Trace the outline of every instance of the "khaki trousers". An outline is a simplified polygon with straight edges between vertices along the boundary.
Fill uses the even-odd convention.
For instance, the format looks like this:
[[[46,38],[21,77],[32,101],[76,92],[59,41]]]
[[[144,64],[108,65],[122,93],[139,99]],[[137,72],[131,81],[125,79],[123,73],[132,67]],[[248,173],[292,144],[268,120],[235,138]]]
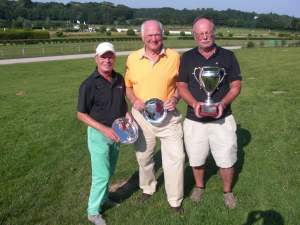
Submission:
[[[157,181],[155,177],[155,172],[154,167],[155,163],[153,158],[155,150],[156,138],[159,138],[161,142],[161,147],[162,165],[164,173],[165,188],[170,206],[175,207],[180,206],[183,199],[184,175],[184,166],[185,156],[183,146],[183,134],[181,122],[181,116],[177,110],[169,112],[165,120],[159,125],[153,125],[145,119],[141,113],[133,108],[132,109],[132,114],[139,126],[139,138],[135,143],[137,160],[139,165],[139,185],[145,194],[153,194],[156,190]]]

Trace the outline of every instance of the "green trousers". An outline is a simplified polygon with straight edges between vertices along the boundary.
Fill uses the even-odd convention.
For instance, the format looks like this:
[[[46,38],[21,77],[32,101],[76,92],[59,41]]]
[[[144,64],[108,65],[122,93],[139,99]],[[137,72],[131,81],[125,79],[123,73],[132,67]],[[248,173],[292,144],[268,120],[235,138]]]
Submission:
[[[88,141],[88,148],[90,153],[91,163],[92,177],[92,181],[89,198],[88,205],[88,215],[98,215],[101,211],[101,207],[107,198],[108,196],[109,181],[114,172],[116,165],[118,157],[119,149],[119,145],[114,142],[110,139],[105,136],[100,132],[92,127],[88,127],[87,133]]]

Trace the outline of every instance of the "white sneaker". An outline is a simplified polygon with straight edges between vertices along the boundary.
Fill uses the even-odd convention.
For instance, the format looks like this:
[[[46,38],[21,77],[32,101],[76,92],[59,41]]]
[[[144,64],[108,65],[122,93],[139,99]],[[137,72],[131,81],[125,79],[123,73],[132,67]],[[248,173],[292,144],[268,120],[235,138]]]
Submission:
[[[106,222],[105,221],[100,214],[96,215],[88,215],[88,220],[94,224],[95,225],[106,225]]]
[[[193,201],[198,203],[202,201],[204,192],[204,188],[202,188],[194,187],[193,191],[191,195],[191,197],[192,201]]]
[[[232,192],[228,192],[230,193],[225,193],[224,196],[224,201],[226,206],[230,209],[234,209],[236,206],[236,199],[233,194]]]

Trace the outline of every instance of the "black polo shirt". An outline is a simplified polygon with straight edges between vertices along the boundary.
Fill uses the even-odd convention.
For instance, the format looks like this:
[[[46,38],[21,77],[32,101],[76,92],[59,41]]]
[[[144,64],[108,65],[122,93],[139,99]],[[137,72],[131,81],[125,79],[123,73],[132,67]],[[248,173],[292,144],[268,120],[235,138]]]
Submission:
[[[196,67],[211,66],[215,66],[226,69],[226,75],[224,79],[217,90],[213,93],[212,98],[214,102],[218,102],[222,100],[225,95],[227,94],[230,89],[230,82],[242,79],[239,65],[237,60],[233,52],[220,47],[216,46],[216,50],[214,54],[208,59],[201,55],[197,47],[194,48],[186,52],[182,55],[181,60],[179,72],[178,82],[184,82],[188,84],[188,88],[193,96],[197,101],[204,102],[207,96],[203,89],[200,89],[200,85],[194,77],[193,72]],[[196,121],[207,122],[215,120],[214,118],[210,117],[199,118],[195,116],[193,108],[188,105],[186,118]],[[221,118],[225,117],[231,114],[231,108],[230,103],[226,108]]]
[[[112,70],[112,82],[107,81],[103,76],[99,74],[97,68],[87,79],[83,81],[80,87],[79,92],[77,110],[79,112],[86,113],[94,119],[99,122],[107,126],[111,126],[114,120],[125,115],[127,111],[127,104],[125,100],[125,83],[123,77],[118,73]]]

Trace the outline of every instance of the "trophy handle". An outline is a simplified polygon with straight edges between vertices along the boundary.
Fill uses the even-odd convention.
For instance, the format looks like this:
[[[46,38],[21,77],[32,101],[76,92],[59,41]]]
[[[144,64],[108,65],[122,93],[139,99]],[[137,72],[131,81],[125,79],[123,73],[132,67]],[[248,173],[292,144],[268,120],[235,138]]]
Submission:
[[[226,75],[226,70],[224,68],[220,68],[220,72],[224,73],[223,74],[223,75],[219,80],[218,85],[216,89],[218,90],[219,88],[219,84],[222,83],[223,80]]]
[[[203,85],[201,81],[199,79],[199,73],[200,75],[203,69],[202,67],[195,67],[194,70],[193,75],[196,80],[199,84],[200,85],[200,89],[201,89]],[[198,75],[196,75],[197,71],[198,70],[199,70]]]
[[[220,84],[223,80],[226,75],[226,70],[224,68],[220,68],[220,71],[224,72],[223,73],[223,75],[220,80],[219,83]]]

